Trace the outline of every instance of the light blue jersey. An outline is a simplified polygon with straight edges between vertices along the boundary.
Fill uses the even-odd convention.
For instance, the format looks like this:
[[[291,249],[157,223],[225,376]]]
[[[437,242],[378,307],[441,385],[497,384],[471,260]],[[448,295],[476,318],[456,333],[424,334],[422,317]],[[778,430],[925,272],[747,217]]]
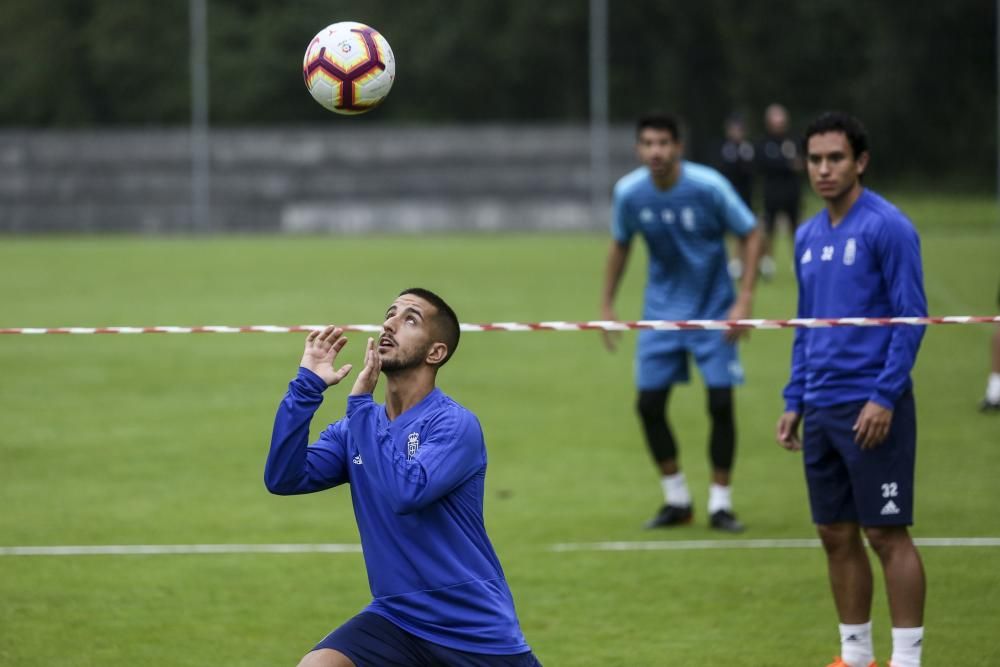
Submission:
[[[636,233],[641,234],[646,241],[649,253],[649,264],[643,311],[643,319],[720,319],[725,317],[734,300],[734,293],[728,270],[724,237],[727,231],[744,238],[756,225],[753,215],[729,183],[719,172],[706,166],[683,161],[679,179],[669,190],[661,191],[655,186],[647,167],[641,167],[621,178],[614,188],[612,231],[613,238],[620,244],[628,244]]]

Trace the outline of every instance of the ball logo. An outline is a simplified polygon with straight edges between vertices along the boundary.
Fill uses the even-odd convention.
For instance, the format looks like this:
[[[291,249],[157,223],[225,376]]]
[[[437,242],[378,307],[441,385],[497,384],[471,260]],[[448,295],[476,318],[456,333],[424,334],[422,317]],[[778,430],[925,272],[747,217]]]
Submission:
[[[352,48],[350,43],[346,41],[339,43],[340,49],[342,53],[347,54],[351,52]]]

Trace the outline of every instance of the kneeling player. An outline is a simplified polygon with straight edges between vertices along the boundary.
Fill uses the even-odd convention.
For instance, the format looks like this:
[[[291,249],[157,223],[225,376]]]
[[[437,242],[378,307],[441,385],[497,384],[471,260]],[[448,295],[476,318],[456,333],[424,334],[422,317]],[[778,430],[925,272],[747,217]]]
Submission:
[[[459,342],[459,323],[452,309],[438,296],[424,289],[405,290],[388,308],[379,340],[369,339],[363,366],[348,397],[346,417],[325,429],[316,443],[308,444],[309,424],[328,387],[338,384],[351,370],[350,363],[335,369],[333,362],[347,341],[335,327],[309,333],[299,370],[278,410],[265,471],[266,488],[279,495],[302,494],[349,483],[373,599],[363,611],[322,640],[299,664],[303,667],[430,667],[440,665],[463,667],[539,667],[523,636],[502,569],[485,530],[483,513],[486,449],[477,416],[434,387],[438,370],[451,357]],[[385,406],[375,403],[372,393],[381,372],[386,375]]]

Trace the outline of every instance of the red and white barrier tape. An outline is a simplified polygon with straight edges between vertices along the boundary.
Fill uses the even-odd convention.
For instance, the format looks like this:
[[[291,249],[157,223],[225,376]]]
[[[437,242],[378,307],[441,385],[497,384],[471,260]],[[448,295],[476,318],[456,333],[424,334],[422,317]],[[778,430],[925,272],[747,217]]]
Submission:
[[[584,331],[588,330],[619,331],[648,329],[672,331],[677,330],[779,329],[788,328],[817,328],[851,326],[877,326],[1000,323],[1000,316],[948,316],[944,317],[840,318],[808,318],[781,320],[755,319],[729,320],[691,320],[591,321],[577,322],[555,321],[527,323],[505,322],[460,325],[463,332],[503,331]],[[0,334],[141,334],[236,333],[295,333],[321,329],[326,325],[307,325],[287,326],[256,325],[252,326],[163,326],[141,327],[117,326],[106,327],[0,328]],[[342,325],[344,331],[375,333],[383,331],[381,325]]]

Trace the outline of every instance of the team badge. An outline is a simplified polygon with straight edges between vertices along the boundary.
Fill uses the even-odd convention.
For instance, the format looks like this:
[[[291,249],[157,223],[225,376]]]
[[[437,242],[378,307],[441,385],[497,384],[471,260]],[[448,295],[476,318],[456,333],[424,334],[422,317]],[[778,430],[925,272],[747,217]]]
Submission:
[[[407,459],[409,460],[415,457],[419,450],[419,433],[411,433],[408,435],[407,446]]]
[[[856,239],[852,237],[847,240],[845,247],[843,259],[843,264],[849,266],[854,264],[856,256]]]
[[[693,231],[696,225],[695,218],[695,214],[693,209],[689,207],[684,207],[681,212],[681,219],[683,227],[688,231]]]

